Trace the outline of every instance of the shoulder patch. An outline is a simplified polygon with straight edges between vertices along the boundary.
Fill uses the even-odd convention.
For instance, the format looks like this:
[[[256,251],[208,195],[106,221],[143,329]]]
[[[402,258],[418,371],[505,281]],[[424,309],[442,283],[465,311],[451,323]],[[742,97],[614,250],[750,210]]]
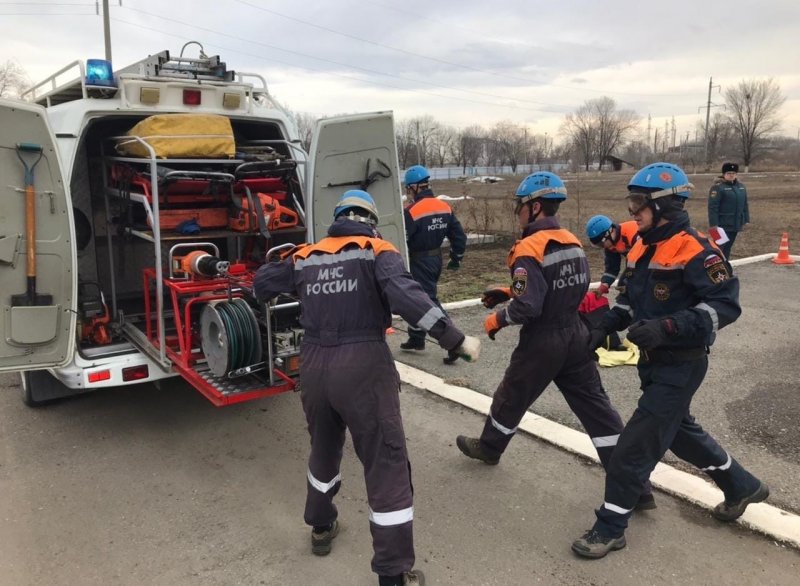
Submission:
[[[731,275],[722,257],[717,254],[710,254],[705,259],[703,265],[710,280],[714,283],[719,283],[731,278]]]
[[[511,291],[513,296],[518,297],[522,295],[526,290],[528,277],[527,270],[521,267],[515,269],[512,275],[512,280]]]
[[[712,189],[709,194],[709,197],[712,198],[716,198],[718,195],[718,193],[716,189]]]

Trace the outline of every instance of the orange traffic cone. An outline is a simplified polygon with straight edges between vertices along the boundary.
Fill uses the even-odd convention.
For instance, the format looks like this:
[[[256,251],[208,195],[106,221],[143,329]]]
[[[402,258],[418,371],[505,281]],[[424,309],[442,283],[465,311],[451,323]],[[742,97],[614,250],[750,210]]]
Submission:
[[[791,265],[796,262],[790,258],[789,254],[788,237],[788,232],[783,232],[777,256],[771,261],[776,264]]]

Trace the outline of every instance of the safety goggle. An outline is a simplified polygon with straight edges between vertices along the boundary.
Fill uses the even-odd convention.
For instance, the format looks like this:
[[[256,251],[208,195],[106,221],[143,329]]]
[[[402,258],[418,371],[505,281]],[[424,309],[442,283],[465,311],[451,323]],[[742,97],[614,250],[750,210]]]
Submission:
[[[648,195],[639,193],[632,193],[627,197],[628,201],[628,211],[631,217],[638,215],[647,207],[650,202],[650,198]]]

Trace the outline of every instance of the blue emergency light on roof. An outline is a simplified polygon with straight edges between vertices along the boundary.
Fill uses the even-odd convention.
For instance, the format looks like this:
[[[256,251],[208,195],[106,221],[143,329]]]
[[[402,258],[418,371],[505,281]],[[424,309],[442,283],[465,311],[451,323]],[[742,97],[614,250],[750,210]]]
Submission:
[[[112,65],[110,61],[98,59],[88,59],[86,66],[86,85],[98,86],[117,87],[114,78]]]

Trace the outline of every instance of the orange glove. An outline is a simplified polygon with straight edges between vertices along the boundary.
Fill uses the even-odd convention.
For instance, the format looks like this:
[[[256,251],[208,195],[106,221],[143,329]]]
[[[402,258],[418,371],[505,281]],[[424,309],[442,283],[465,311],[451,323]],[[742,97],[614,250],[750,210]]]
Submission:
[[[484,322],[484,326],[486,333],[491,340],[494,340],[496,334],[502,327],[499,323],[499,321],[496,313],[492,313],[486,317]]]
[[[595,296],[598,298],[608,294],[609,290],[609,286],[605,283],[601,283],[595,292]]]
[[[491,309],[499,304],[510,300],[511,296],[511,291],[509,287],[494,286],[485,290],[481,298],[481,302],[486,308]]]

